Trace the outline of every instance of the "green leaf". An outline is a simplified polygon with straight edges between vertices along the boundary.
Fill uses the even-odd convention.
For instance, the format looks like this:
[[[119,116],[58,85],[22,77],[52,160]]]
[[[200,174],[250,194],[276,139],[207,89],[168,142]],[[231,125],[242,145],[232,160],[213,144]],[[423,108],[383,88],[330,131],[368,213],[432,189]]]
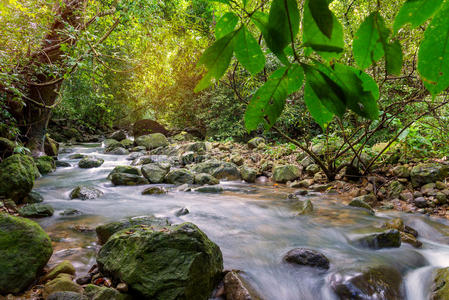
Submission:
[[[397,40],[392,43],[387,43],[385,46],[385,57],[387,73],[392,74],[399,75],[401,72],[403,60],[403,55],[402,51],[401,46],[398,40]]]
[[[353,50],[354,58],[358,66],[363,70],[369,67],[373,62],[377,62],[380,58],[384,56],[384,50],[381,42],[380,41],[380,35],[378,29],[376,25],[376,18],[377,14],[373,13],[366,18],[360,26],[355,35],[353,43]]]
[[[288,91],[288,67],[281,67],[272,74],[262,87],[259,88],[253,96],[247,107],[245,114],[245,126],[249,132],[257,129],[258,125],[265,121],[274,124],[275,119],[277,119],[276,115],[280,108],[281,113],[284,106]],[[268,108],[270,105],[275,107]]]
[[[265,64],[265,57],[256,39],[250,33],[244,25],[239,32],[236,37],[235,50],[235,54],[240,63],[252,74],[254,75],[260,72],[264,68]]]
[[[238,22],[238,18],[234,13],[230,12],[229,12],[225,14],[219,19],[219,20],[216,25],[215,31],[215,35],[217,40],[228,34],[233,31]]]
[[[322,103],[311,87],[310,84],[306,83],[304,91],[304,101],[308,110],[313,118],[322,128],[324,130],[333,118],[334,114],[327,109]]]
[[[449,3],[445,2],[439,12],[435,16],[425,31],[424,38],[420,46],[418,54],[418,70],[426,87],[432,94],[434,96],[449,87],[449,7]]]
[[[268,36],[268,21],[269,17],[268,14],[264,13],[265,12],[256,11],[251,17],[251,19],[252,21],[261,32],[264,37]]]
[[[204,77],[200,82],[195,88],[195,92],[198,92],[209,86],[212,82],[213,77],[217,81],[223,76],[227,69],[230,63],[231,59],[233,55],[234,45],[234,39],[239,30],[230,33],[218,40],[204,52],[199,61],[197,65],[204,65],[208,70],[207,77],[207,81]],[[206,82],[210,83],[207,86]]]
[[[243,5],[245,8],[247,4],[247,0],[242,0]]]
[[[421,25],[435,13],[444,1],[438,0],[407,0],[403,5],[395,18],[393,28],[395,32],[399,32],[398,31],[404,24],[409,23],[412,25],[412,28],[416,28],[417,26]]]
[[[299,30],[299,12],[296,0],[273,0],[270,10],[268,22],[266,25],[267,27],[266,37],[264,34],[264,38],[268,46],[273,53],[285,63],[286,58],[283,51],[289,43],[293,42]]]
[[[229,0],[210,0],[208,1],[214,2],[218,2],[222,3],[227,4],[229,5],[229,3],[230,5]]]
[[[322,57],[327,60],[339,57],[344,48],[343,30],[342,26],[333,13],[329,11],[332,17],[332,34],[331,39],[321,31],[312,14],[309,3],[315,0],[307,0],[304,7],[303,18],[303,42],[305,46],[310,47],[318,53]]]
[[[296,64],[292,64],[294,65],[291,65],[289,70],[288,73],[288,95],[289,95],[297,91],[302,87],[304,79],[304,73],[303,69],[300,65]]]
[[[312,16],[321,32],[330,39],[332,38],[333,20],[332,13],[329,9],[329,4],[328,6],[327,0],[315,0],[311,1],[308,1],[308,6],[310,10]]]

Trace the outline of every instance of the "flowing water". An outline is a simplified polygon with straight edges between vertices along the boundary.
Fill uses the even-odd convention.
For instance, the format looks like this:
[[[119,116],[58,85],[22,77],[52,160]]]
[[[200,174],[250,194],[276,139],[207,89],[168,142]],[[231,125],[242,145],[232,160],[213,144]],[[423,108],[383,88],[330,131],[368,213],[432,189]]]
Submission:
[[[366,267],[381,266],[394,266],[403,276],[402,289],[408,299],[419,300],[428,298],[434,268],[449,266],[449,229],[447,220],[429,218],[424,216],[403,214],[392,212],[377,213],[373,216],[365,214],[359,209],[346,207],[338,195],[312,194],[305,196],[312,200],[316,211],[310,216],[295,216],[291,201],[286,198],[291,190],[269,184],[251,185],[240,182],[220,182],[225,191],[221,195],[171,191],[165,195],[140,195],[145,186],[114,186],[105,178],[115,166],[131,164],[127,156],[105,155],[100,145],[86,144],[68,148],[74,152],[59,155],[59,159],[70,162],[72,167],[60,168],[55,172],[37,180],[35,190],[42,194],[46,202],[55,208],[55,216],[38,220],[55,242],[51,264],[68,258],[75,265],[78,275],[83,275],[95,262],[95,254],[99,247],[96,243],[95,227],[106,222],[132,216],[152,215],[169,218],[175,223],[188,221],[194,223],[206,233],[222,249],[225,268],[244,270],[243,276],[264,299],[284,300],[311,299],[337,299],[330,286],[332,279],[344,270],[359,270]],[[416,249],[407,244],[397,248],[377,250],[364,249],[353,246],[349,241],[360,230],[378,227],[390,218],[399,216],[420,233],[419,240],[423,242],[423,249]],[[305,267],[292,266],[282,262],[283,254],[295,247],[313,248],[325,254],[330,259],[330,269],[326,271]],[[79,184],[94,186],[103,191],[105,195],[93,200],[70,200],[69,192]],[[77,167],[77,161],[67,158],[74,153],[95,155],[104,159],[105,163],[100,168],[82,169]],[[66,209],[77,209],[83,213],[77,216],[63,216],[59,214]],[[190,213],[178,218],[173,214],[182,207],[187,207]]]

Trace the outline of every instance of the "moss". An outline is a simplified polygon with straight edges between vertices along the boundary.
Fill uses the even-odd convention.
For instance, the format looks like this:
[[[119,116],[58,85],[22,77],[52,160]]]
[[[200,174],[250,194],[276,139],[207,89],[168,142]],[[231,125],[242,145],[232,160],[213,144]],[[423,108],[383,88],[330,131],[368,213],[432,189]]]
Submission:
[[[40,226],[36,222],[26,219],[12,216],[4,214],[0,214],[0,271],[0,294],[17,293],[28,287],[47,263],[53,251],[50,239]]]
[[[48,204],[35,203],[33,204],[28,204],[19,209],[18,213],[19,212],[20,216],[30,218],[39,218],[52,216],[54,214],[54,210],[52,206]]]
[[[113,174],[122,173],[124,173],[136,175],[140,176],[141,174],[140,170],[138,168],[130,166],[116,166],[109,174],[107,178],[109,180],[111,180]]]
[[[29,194],[33,187],[36,173],[36,167],[32,158],[22,154],[15,154],[5,159],[0,165],[0,195],[10,198],[17,202]]]
[[[431,299],[434,300],[444,300],[449,299],[449,268],[442,268],[437,270],[434,279],[434,283],[433,283]]]
[[[79,293],[83,293],[83,288],[74,282],[73,283],[71,275],[63,273],[60,274],[54,279],[45,284],[44,288],[43,293],[44,298],[46,298],[51,294],[55,292],[67,291]]]
[[[168,140],[167,139],[163,134],[159,133],[154,133],[152,134],[140,136],[136,138],[135,143],[139,146],[145,146],[147,150],[151,150],[160,147],[168,146],[169,144]]]
[[[62,273],[66,274],[75,275],[76,271],[73,265],[68,260],[64,260],[49,271],[44,278],[44,280],[51,280],[55,278],[60,274]]]
[[[273,178],[275,182],[284,183],[295,180],[300,177],[300,172],[301,172],[298,166],[294,165],[287,165],[283,166],[278,166],[273,169]]]
[[[35,158],[35,163],[40,173],[43,175],[53,172],[56,168],[56,166],[55,162],[53,158],[49,156],[40,156],[42,157]]]

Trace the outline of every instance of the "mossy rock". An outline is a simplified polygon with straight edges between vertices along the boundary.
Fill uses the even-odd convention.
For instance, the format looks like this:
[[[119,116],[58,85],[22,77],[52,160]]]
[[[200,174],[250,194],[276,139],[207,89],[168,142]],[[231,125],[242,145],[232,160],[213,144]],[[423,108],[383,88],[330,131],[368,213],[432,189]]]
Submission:
[[[367,210],[370,214],[374,215],[374,213],[375,213],[373,209],[368,203],[364,201],[364,197],[362,196],[358,197],[356,197],[352,199],[350,203],[347,205],[354,207],[362,208]]]
[[[29,194],[33,187],[36,174],[38,171],[32,158],[22,154],[15,154],[5,159],[0,165],[0,196],[13,199],[15,202],[19,202],[23,198]]]
[[[79,162],[78,165],[80,168],[96,168],[101,166],[104,162],[104,160],[100,158],[97,158],[92,156],[88,157],[90,156],[82,158]]]
[[[119,186],[131,186],[148,184],[149,183],[147,179],[141,176],[132,174],[124,173],[116,173],[111,175],[111,181],[114,185]]]
[[[410,174],[411,179],[413,187],[421,186],[425,184],[444,180],[449,174],[449,166],[441,164],[433,163],[422,163],[413,167]]]
[[[16,143],[6,138],[2,137],[0,137],[0,156],[1,158],[5,158],[13,154],[16,146]]]
[[[184,223],[179,225],[163,227],[146,227],[138,226],[118,232],[111,237],[98,253],[97,262],[102,273],[109,275],[116,280],[128,283],[129,291],[141,299],[156,299],[163,300],[186,299],[208,299],[221,276],[223,265],[222,255],[218,246],[214,243],[197,227],[191,223]]]
[[[43,279],[44,281],[51,280],[55,278],[60,274],[62,273],[66,274],[75,275],[76,271],[73,265],[67,260],[65,260],[60,263],[54,267],[45,275]]]
[[[37,192],[33,191],[31,191],[22,201],[23,203],[28,204],[38,203],[42,203],[44,200],[43,196]]]
[[[53,172],[56,168],[56,165],[54,159],[50,156],[40,156],[42,157],[35,158],[35,163],[40,173],[43,175]]]
[[[431,297],[432,300],[445,300],[449,299],[449,268],[441,268],[436,270],[435,275],[433,282]]]
[[[85,200],[94,199],[103,195],[103,192],[93,187],[85,186],[78,186],[73,190],[71,191],[70,195],[70,199],[78,199]]]
[[[390,229],[384,231],[372,233],[361,237],[353,241],[359,246],[367,248],[376,249],[374,250],[385,248],[396,248],[401,246],[401,236],[399,231],[394,229]]]
[[[20,208],[18,212],[20,216],[28,218],[40,218],[52,216],[54,214],[54,210],[52,206],[48,204],[36,203],[32,204],[28,204]]]
[[[136,175],[140,176],[141,174],[140,170],[138,168],[130,166],[116,166],[109,174],[107,178],[109,180],[111,180],[113,174],[124,173]]]
[[[261,137],[256,137],[248,141],[248,146],[250,149],[254,149],[258,147],[261,144],[265,144],[265,139]]]
[[[151,164],[146,164],[141,167],[141,172],[146,179],[151,183],[161,183],[163,182],[165,177],[169,171],[170,169],[170,165],[166,166],[162,165],[159,163],[149,163]]]
[[[47,134],[45,135],[44,148],[44,152],[49,156],[54,157],[58,156],[59,148],[59,143],[58,143],[54,140]]]
[[[159,133],[154,133],[152,134],[140,136],[136,138],[135,142],[137,146],[142,146],[146,147],[147,150],[151,150],[160,147],[168,146],[170,144],[169,143],[167,139],[163,134]]]
[[[298,166],[294,165],[286,165],[282,166],[278,166],[274,167],[273,172],[273,180],[276,182],[281,183],[285,183],[288,181],[293,181],[299,178],[301,172]]]
[[[43,294],[44,298],[46,298],[53,293],[58,292],[64,292],[64,291],[80,293],[81,295],[83,292],[83,288],[79,285],[74,282],[73,283],[72,277],[70,274],[60,273],[52,280],[46,283],[44,286]]]
[[[294,208],[296,212],[297,210],[297,215],[304,215],[311,214],[313,211],[314,210],[313,205],[310,199],[305,199],[307,200],[300,201],[296,203],[295,202]]]
[[[242,166],[240,172],[243,180],[244,180],[249,183],[254,183],[256,180],[257,175],[257,171],[254,169],[247,166]]]
[[[103,286],[97,286],[92,284],[88,284],[88,285],[84,287],[84,292],[88,299],[103,300],[129,300],[133,299],[130,295],[124,294],[112,288],[108,288]]]
[[[171,170],[165,177],[165,181],[168,183],[180,185],[185,183],[189,184],[193,184],[194,180],[194,175],[189,171],[185,169],[174,169],[176,170]]]
[[[199,174],[195,174],[194,181],[195,184],[202,185],[214,185],[219,183],[219,182],[216,178],[209,174],[205,173],[201,173]]]
[[[17,293],[27,288],[36,278],[48,261],[51,256],[53,251],[50,238],[38,224],[31,220],[0,213],[0,271],[0,294]]]

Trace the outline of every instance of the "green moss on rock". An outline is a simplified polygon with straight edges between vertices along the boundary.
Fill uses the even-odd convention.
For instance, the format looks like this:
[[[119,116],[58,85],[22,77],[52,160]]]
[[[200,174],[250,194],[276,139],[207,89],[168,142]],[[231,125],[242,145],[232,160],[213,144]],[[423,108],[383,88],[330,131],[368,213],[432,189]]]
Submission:
[[[35,158],[35,163],[40,173],[43,175],[53,172],[56,168],[56,166],[55,162],[53,158],[49,156],[40,156],[42,157]]]
[[[29,194],[33,187],[36,173],[37,171],[34,161],[31,157],[21,154],[15,154],[5,159],[0,165],[0,196],[5,196],[6,198],[10,198],[17,202]]]
[[[444,300],[449,299],[449,268],[442,268],[437,270],[434,279],[432,289],[431,299],[434,300]]]
[[[12,216],[0,213],[0,294],[17,293],[28,287],[47,263],[53,251],[50,238],[36,222],[26,219]]]

